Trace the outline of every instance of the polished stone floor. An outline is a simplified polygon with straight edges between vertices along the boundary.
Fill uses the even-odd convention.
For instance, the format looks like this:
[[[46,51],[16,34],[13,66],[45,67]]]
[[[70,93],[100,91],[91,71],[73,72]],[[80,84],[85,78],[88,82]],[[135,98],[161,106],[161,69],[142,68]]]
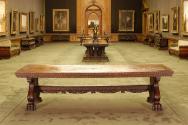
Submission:
[[[58,43],[49,43],[32,50],[23,52],[19,55],[7,60],[0,60],[0,125],[63,125],[61,124],[68,125],[187,125],[188,123],[188,59],[180,59],[175,56],[170,56],[167,51],[160,50],[138,43],[127,42],[113,43],[105,50],[111,62],[92,62],[81,62],[84,54],[85,48],[77,43],[66,43],[60,42]],[[146,98],[148,97],[148,93],[125,93],[103,94],[99,93],[95,94],[59,94],[61,93],[53,94],[40,94],[44,101],[37,105],[37,111],[33,112],[29,112],[25,110],[27,102],[26,98],[27,94],[28,85],[25,79],[16,78],[15,71],[27,64],[32,64],[92,64],[90,65],[102,64],[106,65],[111,64],[151,64],[155,63],[163,64],[174,70],[174,74],[173,77],[163,77],[160,82],[161,95],[162,97],[161,101],[164,110],[160,112],[155,112],[151,110],[151,105],[146,102]],[[103,78],[97,79],[84,79],[78,78],[76,79],[40,79],[40,84],[71,85],[95,85],[140,84],[149,83],[149,78],[117,78],[107,79]]]

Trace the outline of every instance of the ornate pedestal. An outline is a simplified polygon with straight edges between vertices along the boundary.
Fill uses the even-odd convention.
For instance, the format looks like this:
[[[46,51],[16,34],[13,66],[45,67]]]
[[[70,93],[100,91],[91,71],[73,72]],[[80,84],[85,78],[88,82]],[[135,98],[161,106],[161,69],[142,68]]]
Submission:
[[[94,42],[92,41],[94,40],[90,40],[85,42],[84,41],[83,46],[87,47],[86,48],[85,55],[83,58],[83,61],[106,61],[104,62],[108,61],[109,61],[109,60],[105,52],[105,47],[109,46],[108,45],[108,43],[104,40],[98,40]]]

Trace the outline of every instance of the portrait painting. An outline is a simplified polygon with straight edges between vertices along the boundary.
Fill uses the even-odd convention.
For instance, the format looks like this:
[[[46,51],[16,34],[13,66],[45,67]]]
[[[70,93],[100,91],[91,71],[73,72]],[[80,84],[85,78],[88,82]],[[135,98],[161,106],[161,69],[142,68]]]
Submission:
[[[45,29],[45,16],[44,15],[40,15],[39,26],[40,24],[39,28],[40,27],[39,29],[41,30],[39,31],[43,33]]]
[[[154,14],[154,32],[157,33],[159,32],[160,28],[160,11],[155,11]]]
[[[129,31],[134,32],[134,17],[135,11],[133,10],[119,10],[119,31]]]
[[[153,13],[148,13],[148,18],[147,16],[148,20],[148,30],[149,32],[153,32],[154,28],[154,18]]]
[[[41,31],[40,30],[39,18],[36,18],[35,21],[35,31],[37,32]]]
[[[162,15],[161,18],[161,31],[164,32],[168,32],[169,30],[169,16],[167,15]]]
[[[28,28],[28,14],[26,13],[20,13],[20,32],[23,33],[27,32]]]
[[[34,12],[29,12],[29,32],[32,33],[34,32]]]
[[[170,10],[172,10],[172,33],[174,34],[178,34],[179,30],[179,25],[178,27],[179,23],[179,8],[178,7],[174,7]]]
[[[69,9],[53,9],[53,31],[69,31]]]
[[[12,10],[11,15],[11,35],[15,35],[17,33],[18,27],[18,11],[14,10]]]
[[[6,1],[4,0],[0,0],[0,9],[1,7],[0,12],[0,37],[2,35],[6,35]]]
[[[183,0],[183,6],[182,4],[183,8],[183,23],[182,21],[183,25],[183,35],[188,35],[188,0]]]

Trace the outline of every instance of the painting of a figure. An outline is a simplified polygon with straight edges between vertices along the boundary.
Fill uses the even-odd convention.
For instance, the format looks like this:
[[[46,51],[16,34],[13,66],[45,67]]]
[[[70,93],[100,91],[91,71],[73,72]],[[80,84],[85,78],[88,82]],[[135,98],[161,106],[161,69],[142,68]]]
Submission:
[[[148,16],[148,30],[149,32],[153,32],[154,28],[154,20],[153,13],[149,13]]]
[[[32,33],[34,32],[34,12],[29,12],[29,32]]]
[[[26,13],[20,13],[20,31],[21,33],[26,32],[27,32],[28,28],[28,14]]]
[[[69,31],[69,10],[67,9],[53,9],[53,31]]]
[[[134,15],[135,11],[133,10],[119,10],[119,31],[130,31],[134,32]]]
[[[169,30],[169,16],[167,15],[163,15],[161,18],[161,30],[164,32],[168,32]]]
[[[35,20],[35,31],[38,32],[39,32],[40,29],[39,20],[37,17]]]
[[[18,11],[14,10],[11,12],[11,32],[12,36],[14,34],[16,34],[18,27],[17,28],[18,24]]]
[[[0,0],[0,35],[5,35],[6,31],[6,11],[5,13],[6,9],[6,4],[5,6],[6,2],[5,4],[6,1],[4,0]]]
[[[160,11],[155,11],[154,16],[154,29],[155,33],[159,32],[159,31],[160,27],[159,29],[160,23]]]
[[[39,29],[41,30],[39,31],[43,33],[45,30],[45,16],[44,15],[40,15],[39,26],[40,24],[39,28],[40,27]]]
[[[172,33],[174,34],[178,33],[178,30],[179,26],[178,28],[179,18],[179,11],[178,7],[174,7],[173,9],[172,7]]]
[[[184,0],[183,3],[183,29],[184,33],[186,33],[187,36],[188,34],[188,0]],[[184,35],[185,35],[186,34],[184,34]]]

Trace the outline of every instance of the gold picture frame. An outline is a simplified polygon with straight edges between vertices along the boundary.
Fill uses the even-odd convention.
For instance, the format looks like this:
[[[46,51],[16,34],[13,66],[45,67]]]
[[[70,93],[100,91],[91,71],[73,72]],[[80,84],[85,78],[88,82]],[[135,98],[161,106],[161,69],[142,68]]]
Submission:
[[[162,15],[161,18],[161,31],[164,32],[168,32],[169,30],[169,15]]]
[[[188,36],[188,0],[182,0],[182,8],[181,6],[182,10],[182,32],[184,33],[181,33],[185,36]]]
[[[171,33],[174,34],[178,34],[179,32],[179,7],[177,6],[172,8],[171,7],[172,13],[172,29]]]
[[[6,0],[0,0],[0,9],[1,7],[0,16],[0,36],[2,36],[6,35]]]
[[[158,10],[154,12],[154,32],[157,33],[160,31],[160,10],[159,12]]]
[[[10,31],[11,35],[15,35],[17,33],[18,29],[18,11],[16,10],[12,10],[11,13],[11,27],[10,25],[11,29],[11,33]]]
[[[34,21],[35,17],[34,19],[34,12],[30,11],[32,12],[29,12],[29,33],[32,33],[30,34],[34,33],[34,25],[35,27]]]
[[[43,33],[45,30],[45,16],[44,15],[40,15],[39,25],[41,25],[39,27],[41,28],[39,28],[41,33]]]
[[[149,32],[153,32],[154,30],[154,17],[153,13],[148,13],[147,17],[148,19],[148,30]]]
[[[134,19],[135,11],[133,10],[119,10],[119,31],[134,32]]]
[[[64,31],[69,31],[69,9],[53,9],[53,31],[61,31],[59,32]]]
[[[38,32],[40,31],[40,27],[39,18],[35,18],[35,31]]]
[[[26,33],[28,30],[28,14],[26,13],[21,12],[20,15],[20,33]]]

